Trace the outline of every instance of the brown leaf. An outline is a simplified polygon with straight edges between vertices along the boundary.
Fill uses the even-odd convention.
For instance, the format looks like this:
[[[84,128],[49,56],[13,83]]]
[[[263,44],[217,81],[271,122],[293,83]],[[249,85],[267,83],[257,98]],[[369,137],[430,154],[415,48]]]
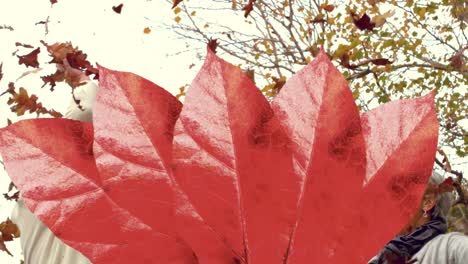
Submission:
[[[256,0],[249,0],[249,1],[242,9],[244,12],[245,10],[244,17],[246,18],[248,17],[251,11],[253,11],[253,6]]]
[[[26,48],[35,48],[31,45],[18,42],[17,43],[16,41],[15,46],[19,47],[18,46]]]
[[[55,63],[57,67],[57,71],[51,75],[41,77],[44,82],[43,88],[47,84],[51,85],[52,92],[57,82],[65,81],[74,88],[82,84],[87,78],[87,76],[94,74],[94,79],[98,79],[98,69],[93,66],[87,59],[87,55],[77,48],[74,47],[70,42],[62,43],[56,43],[52,45],[49,45],[43,41],[40,42],[46,46],[50,56],[52,57],[51,63]]]
[[[57,82],[61,82],[65,80],[64,72],[60,70],[57,69],[55,73],[50,75],[44,76],[41,77],[41,78],[44,83],[42,86],[43,87],[49,84],[51,88],[49,89],[52,91],[53,91],[55,87]]]
[[[18,238],[20,235],[20,231],[17,225],[12,222],[8,217],[7,220],[1,223],[0,224],[0,230],[1,234],[0,239],[0,250],[7,252],[11,257],[12,255],[7,248],[4,242],[7,241],[11,241],[15,238]]]
[[[0,29],[5,29],[11,31],[15,30],[14,29],[12,26],[6,25],[2,25],[1,27],[0,25]]]
[[[13,190],[13,188],[17,188],[16,187],[13,182],[10,182],[9,186],[8,191],[9,192]],[[7,120],[9,120],[8,118]],[[9,122],[11,122],[10,120]]]
[[[152,31],[151,30],[149,27],[145,27],[143,31],[145,35],[146,34],[148,34]]]
[[[20,56],[16,56],[19,58],[19,63],[20,65],[23,64],[27,66],[28,67],[32,67],[37,68],[39,65],[38,59],[38,55],[40,52],[40,48],[37,48],[28,54]]]
[[[376,65],[381,66],[387,65],[393,63],[393,61],[392,63],[389,59],[383,58],[378,58],[380,59],[375,59],[371,60],[372,63]]]
[[[278,92],[280,91],[285,84],[286,83],[286,79],[285,77],[277,78],[276,77],[272,77],[273,81],[275,82],[274,89],[275,90]]]
[[[20,231],[17,225],[14,223],[8,218],[7,219],[7,220],[1,223],[0,224],[0,230],[3,241],[11,241],[15,238],[21,237],[20,236]]]
[[[186,95],[185,91],[185,87],[183,86],[182,86],[179,88],[179,92],[175,97],[180,100],[180,96],[181,97]]]
[[[50,0],[51,5],[58,3],[57,2],[57,0]]]
[[[173,0],[173,4],[172,9],[178,6],[183,0]]]
[[[255,71],[252,69],[247,69],[245,72],[246,76],[255,84]]]
[[[328,12],[332,12],[335,8],[335,6],[331,4],[323,4],[319,7],[322,9]]]
[[[449,59],[450,63],[451,66],[460,71],[462,71],[464,67],[465,63],[465,59],[463,55],[465,50],[468,49],[468,46],[461,49],[453,56]]]
[[[31,113],[35,112],[37,115],[42,114],[49,114],[56,117],[57,114],[61,114],[52,109],[53,110],[49,110],[42,106],[42,104],[37,102],[38,97],[33,94],[29,97],[27,90],[22,87],[21,86],[18,93],[15,88],[14,83],[9,83],[9,89],[4,93],[8,93],[12,95],[7,102],[8,105],[11,105],[10,110],[15,113],[19,116],[23,115],[27,110]]]
[[[231,6],[232,10],[236,10],[237,8],[237,0],[231,0]]]
[[[45,29],[45,34],[47,35],[49,33],[49,29],[48,25],[50,21],[48,16],[46,19],[47,20],[40,21],[35,23],[35,25],[44,25]]]
[[[14,256],[9,251],[6,246],[2,238],[0,236],[0,250],[4,251],[11,256]]]
[[[10,194],[6,193],[3,194],[5,199],[9,201],[18,201],[20,192],[19,191],[15,191],[17,192],[13,193],[13,195],[8,195]]]
[[[211,39],[210,37],[210,39],[207,46],[208,46],[209,49],[215,53],[216,53],[216,50],[219,44],[217,41],[217,39]]]
[[[365,12],[364,15],[361,17],[360,17],[356,14],[355,13],[351,13],[352,19],[357,28],[361,30],[367,30],[371,31],[375,28],[375,24],[373,22],[372,23],[370,18]]]
[[[121,5],[115,6],[112,7],[113,11],[117,13],[117,14],[121,14],[122,6],[123,8],[123,3],[119,4]]]

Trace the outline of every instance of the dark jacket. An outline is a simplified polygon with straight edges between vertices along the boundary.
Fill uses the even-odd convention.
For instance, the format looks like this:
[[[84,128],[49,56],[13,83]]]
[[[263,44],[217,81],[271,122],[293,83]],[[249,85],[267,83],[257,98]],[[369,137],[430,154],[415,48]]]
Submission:
[[[387,244],[377,256],[378,258],[368,263],[371,264],[405,264],[405,258],[410,258],[422,248],[425,244],[438,235],[443,234],[447,232],[447,225],[444,217],[442,217],[436,208],[431,214],[431,220],[427,223],[416,228],[412,233],[396,237]]]

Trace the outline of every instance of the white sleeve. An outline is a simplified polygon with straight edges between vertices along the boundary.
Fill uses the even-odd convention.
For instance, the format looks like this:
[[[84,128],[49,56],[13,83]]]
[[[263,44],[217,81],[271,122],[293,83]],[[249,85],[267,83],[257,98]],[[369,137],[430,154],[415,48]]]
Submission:
[[[24,204],[23,200],[19,199],[12,212],[11,218],[13,222],[17,224],[21,233],[20,242],[23,252],[25,264],[90,264],[91,262],[79,252],[67,245],[53,234],[51,230],[38,219]],[[72,100],[63,118],[68,118],[88,122],[92,121],[92,108],[94,104],[97,89],[97,85],[92,81],[75,89],[75,97],[81,101],[80,105],[85,109],[83,111],[77,107],[76,103]]]
[[[13,222],[17,224],[21,232],[20,241],[21,247],[23,251],[24,259],[24,264],[91,264],[91,262],[79,252],[68,246],[54,235],[50,229],[46,226],[34,215],[30,211],[24,204],[23,199],[19,199],[13,210],[11,218]]]
[[[464,264],[468,263],[468,236],[461,233],[455,232],[444,234],[436,237],[430,241],[419,251],[413,256],[413,259],[416,259],[418,264],[433,264],[437,263],[444,264]]]

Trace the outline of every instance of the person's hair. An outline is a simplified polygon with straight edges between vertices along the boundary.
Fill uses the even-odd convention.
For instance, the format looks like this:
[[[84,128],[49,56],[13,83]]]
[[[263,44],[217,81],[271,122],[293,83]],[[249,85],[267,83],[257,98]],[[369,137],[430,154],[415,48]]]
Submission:
[[[436,203],[436,204],[432,213],[432,217],[438,215],[444,218],[446,218],[446,217],[451,206],[451,193],[447,192],[439,194],[437,194]],[[434,170],[429,180],[428,185],[428,189],[430,188],[429,186],[437,186],[443,182],[445,180],[443,176]]]

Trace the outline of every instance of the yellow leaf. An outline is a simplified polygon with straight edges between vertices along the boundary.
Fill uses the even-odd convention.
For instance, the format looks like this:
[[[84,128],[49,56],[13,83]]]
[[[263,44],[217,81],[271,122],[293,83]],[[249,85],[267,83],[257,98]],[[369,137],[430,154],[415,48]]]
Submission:
[[[335,52],[333,56],[334,59],[340,58],[343,54],[348,52],[351,48],[349,45],[346,45],[340,44]]]
[[[181,8],[179,7],[177,7],[173,10],[174,14],[179,14],[177,13],[181,12]]]
[[[375,27],[382,27],[386,21],[386,19],[394,15],[396,11],[392,10],[381,15],[377,15],[372,18],[371,20],[375,25]]]
[[[192,11],[194,12],[191,12],[191,16],[195,16],[196,15],[196,11]]]
[[[177,17],[176,15],[175,20],[178,24],[181,20],[182,19],[178,16]]]
[[[418,15],[422,17],[423,19],[425,16],[425,15],[427,12],[428,11],[426,7],[425,8],[421,8],[418,13]]]
[[[306,61],[307,65],[308,64],[312,61],[311,60],[310,56],[307,56]]]

